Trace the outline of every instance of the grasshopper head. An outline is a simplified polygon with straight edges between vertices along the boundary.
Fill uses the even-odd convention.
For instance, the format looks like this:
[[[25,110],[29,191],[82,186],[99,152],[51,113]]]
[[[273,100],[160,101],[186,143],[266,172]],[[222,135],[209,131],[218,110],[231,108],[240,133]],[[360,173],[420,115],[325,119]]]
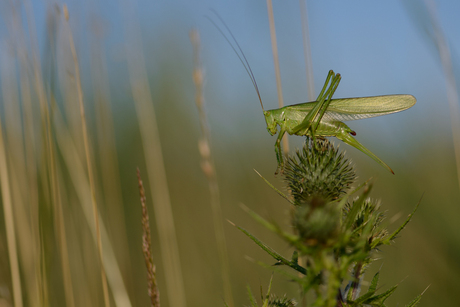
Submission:
[[[274,135],[277,133],[277,125],[273,112],[269,111],[264,111],[264,114],[268,132],[273,136]]]

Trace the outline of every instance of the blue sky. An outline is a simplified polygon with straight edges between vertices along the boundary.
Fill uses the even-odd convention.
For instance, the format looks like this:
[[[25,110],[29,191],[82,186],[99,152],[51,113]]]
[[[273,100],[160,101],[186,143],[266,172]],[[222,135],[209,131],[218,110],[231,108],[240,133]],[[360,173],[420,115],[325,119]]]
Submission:
[[[422,1],[336,1],[308,1],[307,6],[308,13],[315,89],[318,93],[329,68],[342,74],[342,81],[334,97],[351,97],[406,93],[414,95],[419,101],[413,109],[400,114],[353,123],[354,129],[369,129],[404,138],[419,137],[437,128],[445,135],[449,134],[449,111],[446,99],[445,80],[435,46],[421,27],[430,23],[424,14]],[[242,65],[223,37],[205,16],[210,16],[214,19],[211,9],[217,11],[231,29],[245,53],[254,73],[267,109],[277,107],[277,97],[266,5],[265,1],[234,0],[230,1],[138,1],[135,22],[140,23],[148,67],[153,73],[166,63],[173,66],[184,76],[190,76],[192,67],[191,55],[192,51],[188,33],[195,26],[201,33],[203,66],[206,72],[206,100],[211,123],[236,135],[242,132],[234,127],[240,113],[259,119],[260,125],[264,126],[256,94]],[[125,64],[123,58],[123,20],[120,8],[121,1],[77,1],[68,3],[71,16],[70,22],[75,34],[81,64],[84,70],[89,64],[88,38],[92,33],[92,26],[96,20],[105,29],[103,38],[109,61],[109,66],[114,72],[115,83],[127,77],[121,76]],[[298,1],[273,1],[279,52],[284,101],[287,105],[307,101],[307,87],[299,5]],[[445,35],[452,47],[454,62],[458,57],[460,20],[456,17],[460,11],[460,1],[435,1],[438,17]],[[46,8],[51,2],[34,1],[33,5],[40,42],[44,44]],[[193,87],[182,90],[193,100]],[[410,134],[401,134],[404,128]]]

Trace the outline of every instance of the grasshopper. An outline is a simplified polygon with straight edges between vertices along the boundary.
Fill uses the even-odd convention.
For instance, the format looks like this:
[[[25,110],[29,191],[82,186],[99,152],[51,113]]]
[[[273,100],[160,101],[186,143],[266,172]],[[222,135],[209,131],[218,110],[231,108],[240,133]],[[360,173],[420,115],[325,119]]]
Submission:
[[[229,32],[238,49],[236,49],[220,28],[210,18],[210,20],[221,33],[233,49],[246,70],[252,82],[258,96],[266,122],[268,132],[272,135],[279,134],[275,143],[275,150],[278,166],[275,174],[284,169],[284,160],[281,149],[281,140],[285,133],[292,135],[309,136],[313,138],[335,137],[361,151],[386,168],[394,174],[393,170],[384,162],[355,139],[356,132],[342,122],[352,120],[369,118],[403,111],[413,106],[417,102],[413,95],[393,95],[366,97],[338,99],[331,99],[342,77],[330,70],[325,83],[316,101],[297,104],[271,110],[265,111],[255,78],[250,66],[241,48],[230,30],[221,17],[217,15]],[[278,134],[278,125],[280,129]]]
[[[267,126],[267,130],[271,135],[275,135],[278,131],[277,125],[280,129],[275,145],[275,149],[278,166],[277,172],[284,169],[284,161],[281,149],[281,139],[285,133],[292,135],[306,136],[323,138],[333,136],[363,152],[394,174],[393,170],[384,162],[355,139],[356,132],[341,121],[369,118],[399,112],[407,109],[413,106],[416,102],[415,96],[409,95],[393,95],[339,99],[331,99],[341,79],[340,74],[336,74],[331,70],[328,75],[325,83],[316,101],[287,106],[277,109],[265,111],[261,99],[260,101]]]

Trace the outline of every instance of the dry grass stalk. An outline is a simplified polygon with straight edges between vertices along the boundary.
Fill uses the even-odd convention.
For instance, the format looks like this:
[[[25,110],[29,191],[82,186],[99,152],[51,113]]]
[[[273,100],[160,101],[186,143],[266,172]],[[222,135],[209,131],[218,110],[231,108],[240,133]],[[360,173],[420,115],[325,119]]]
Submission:
[[[275,71],[277,87],[278,99],[279,108],[282,108],[284,105],[281,80],[279,62],[277,43],[273,9],[272,0],[267,0],[267,8],[268,14],[271,40],[273,56]],[[283,138],[283,151],[286,156],[289,152],[289,144],[288,137],[286,134]]]
[[[460,119],[459,98],[457,86],[457,81],[454,72],[450,48],[443,32],[437,13],[435,0],[425,0],[425,5],[429,15],[432,35],[433,42],[436,46],[438,51],[442,67],[446,81],[446,88],[447,98],[449,106],[449,110],[452,134],[456,164],[457,176],[457,181],[460,188]]]
[[[60,184],[62,177],[62,173],[59,164],[56,160],[56,148],[54,140],[53,138],[50,143],[50,164],[49,174],[50,184],[54,214],[54,232],[59,249],[61,262],[63,281],[64,293],[66,302],[66,306],[72,307],[75,306],[72,278],[70,270],[70,265],[67,239],[62,199],[62,193],[61,189],[63,188]],[[47,25],[48,39],[51,50],[55,50],[56,37],[56,23],[59,19],[60,13],[57,6],[53,6],[48,15]],[[51,91],[49,99],[51,103],[51,111],[56,104],[53,93]],[[53,125],[49,128],[54,130],[55,126]]]
[[[2,123],[0,121],[0,185],[4,214],[5,226],[8,249],[8,253],[11,273],[13,292],[14,306],[21,307],[23,306],[22,295],[21,282],[18,258],[18,251],[17,246],[13,212],[13,206],[10,183],[11,178],[8,173],[7,153],[6,153],[3,135]]]
[[[181,264],[174,219],[167,180],[166,173],[153,100],[148,81],[139,20],[136,15],[137,1],[121,0],[121,9],[123,17],[125,44],[129,77],[141,135],[147,172],[152,198],[155,220],[158,231],[159,243],[166,284],[166,292],[170,306],[183,307],[187,306]]]
[[[114,247],[116,251],[117,258],[124,268],[123,273],[127,283],[133,279],[131,262],[129,252],[127,248],[128,242],[126,222],[123,205],[122,187],[120,180],[119,158],[117,153],[114,121],[112,109],[112,97],[110,91],[109,77],[106,56],[104,51],[103,42],[106,37],[103,23],[99,18],[95,18],[92,23],[92,28],[94,35],[91,36],[91,76],[94,94],[94,107],[96,116],[97,152],[100,171],[104,203],[106,204],[104,210],[108,223],[107,227],[110,231],[112,241],[116,239],[117,244]]]
[[[156,268],[154,264],[151,252],[151,237],[150,232],[149,217],[146,205],[146,199],[145,192],[139,169],[137,169],[138,184],[139,186],[140,199],[142,208],[142,224],[143,234],[142,238],[143,242],[142,246],[145,262],[147,268],[148,282],[148,293],[151,300],[151,307],[160,307],[159,295],[159,291],[157,286],[156,275]]]
[[[20,185],[25,189],[26,193],[25,203],[22,204],[28,215],[25,219],[22,224],[28,224],[29,230],[27,243],[28,247],[27,252],[22,254],[24,266],[23,270],[26,281],[27,292],[30,300],[37,302],[37,306],[41,302],[39,284],[42,279],[41,275],[40,266],[41,257],[40,253],[41,245],[39,233],[39,221],[38,186],[37,175],[38,169],[36,155],[36,138],[34,112],[31,95],[31,86],[29,77],[30,71],[25,35],[20,14],[14,9],[11,18],[12,24],[11,29],[12,33],[12,37],[15,37],[16,55],[19,65],[18,65],[20,88],[21,103],[20,107],[23,115],[21,128],[23,136],[20,139],[24,144],[25,157],[23,162],[26,180]]]
[[[97,246],[97,234],[94,223],[90,222],[94,219],[91,206],[91,201],[88,196],[91,194],[90,185],[85,170],[85,166],[80,157],[76,146],[60,112],[56,111],[55,115],[56,129],[60,132],[56,134],[56,138],[58,147],[61,153],[70,175],[70,179],[77,193],[78,202],[81,206],[82,211],[90,229],[94,241]],[[102,219],[99,219],[101,239],[103,243],[104,255],[104,265],[107,269],[107,275],[113,295],[116,306],[123,306],[130,307],[131,303],[122,276],[120,269],[117,262],[114,250],[109,238],[107,230]]]
[[[69,43],[72,55],[74,61],[75,77],[77,88],[78,102],[79,102],[82,125],[82,130],[88,175],[91,191],[94,219],[96,228],[98,253],[99,257],[101,272],[102,283],[104,295],[104,302],[106,307],[110,305],[110,301],[107,282],[107,279],[103,263],[103,256],[99,222],[99,218],[96,197],[94,178],[91,162],[90,148],[83,99],[83,93],[81,85],[79,66],[72,34],[69,27],[68,23],[67,23]],[[68,6],[64,5],[64,15],[67,22],[69,18],[67,7]]]
[[[231,289],[229,262],[223,223],[222,210],[220,200],[220,194],[214,162],[211,155],[210,138],[210,132],[204,107],[203,84],[204,77],[200,57],[200,39],[198,30],[195,29],[190,32],[190,37],[194,51],[194,64],[193,79],[196,89],[195,99],[199,114],[202,136],[199,142],[199,151],[202,158],[201,165],[203,172],[207,178],[211,197],[211,205],[213,217],[214,229],[220,261],[221,271],[223,282],[225,302],[229,306],[234,306],[233,297]]]
[[[305,63],[306,67],[307,85],[307,89],[308,101],[315,101],[314,79],[312,59],[311,50],[310,38],[309,33],[308,20],[307,7],[306,0],[299,0],[302,28]]]

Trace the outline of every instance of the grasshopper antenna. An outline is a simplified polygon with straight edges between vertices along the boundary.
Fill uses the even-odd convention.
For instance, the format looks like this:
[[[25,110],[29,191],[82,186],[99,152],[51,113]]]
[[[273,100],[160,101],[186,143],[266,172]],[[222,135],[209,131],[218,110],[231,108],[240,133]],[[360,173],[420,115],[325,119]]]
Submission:
[[[226,40],[229,44],[243,65],[251,80],[258,96],[259,101],[261,105],[263,111],[265,112],[260,94],[254,75],[247,59],[242,49],[230,29],[225,22],[215,10],[211,9],[211,10],[217,17],[222,23],[229,33],[232,38],[238,49],[238,51],[235,47],[219,26],[213,21],[210,17],[206,16],[210,21],[218,30]]]

